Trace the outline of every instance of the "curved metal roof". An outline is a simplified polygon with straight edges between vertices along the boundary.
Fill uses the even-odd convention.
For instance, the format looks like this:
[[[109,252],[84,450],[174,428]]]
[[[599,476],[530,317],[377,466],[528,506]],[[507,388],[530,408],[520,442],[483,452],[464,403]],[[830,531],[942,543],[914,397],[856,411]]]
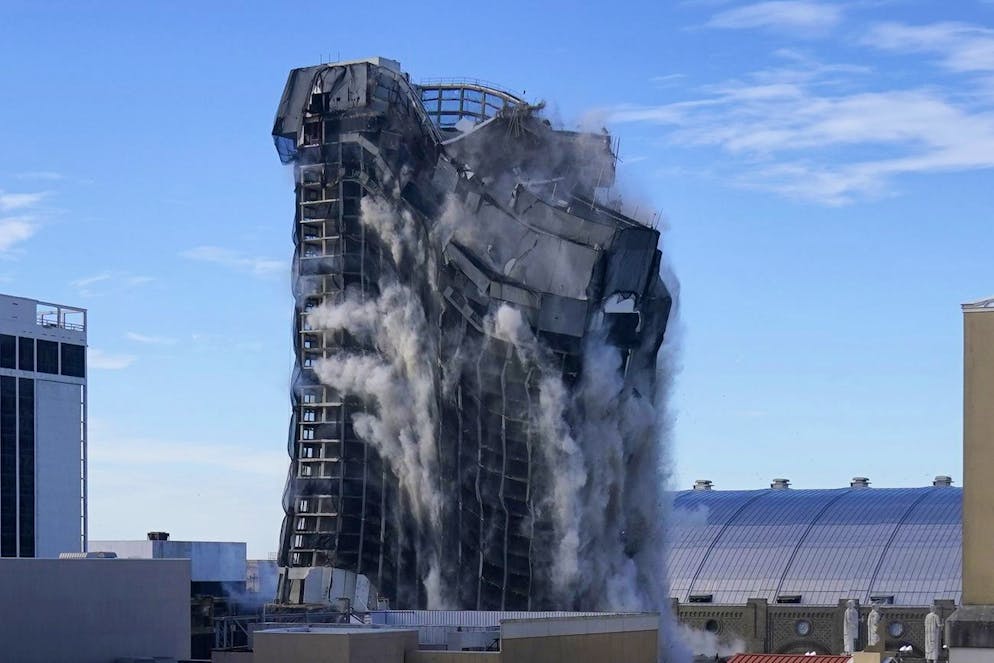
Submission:
[[[711,595],[713,603],[744,603],[750,598],[765,598],[772,604],[780,597],[799,595],[801,604],[834,605],[841,599],[853,598],[868,603],[872,597],[892,596],[894,605],[929,605],[936,599],[951,599],[959,603],[961,591],[962,490],[951,486],[894,489],[854,488],[819,490],[773,489],[750,491],[693,490],[676,493],[673,510],[668,568],[672,596],[687,602],[692,596]]]

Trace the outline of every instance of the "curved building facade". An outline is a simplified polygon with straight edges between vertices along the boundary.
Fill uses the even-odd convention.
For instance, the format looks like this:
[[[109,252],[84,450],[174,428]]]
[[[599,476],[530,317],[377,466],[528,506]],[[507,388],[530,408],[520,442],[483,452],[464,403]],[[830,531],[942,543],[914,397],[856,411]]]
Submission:
[[[773,489],[746,491],[691,490],[679,493],[675,499],[675,522],[668,565],[672,596],[682,602],[742,603],[760,597],[771,603],[834,605],[848,597],[866,603],[875,601],[896,605],[927,606],[938,600],[959,601],[961,592],[962,490],[948,485],[917,488]]]
[[[933,486],[914,488],[869,488],[861,478],[844,489],[799,490],[786,487],[786,482],[774,482],[773,489],[712,491],[709,482],[698,482],[696,489],[675,494],[669,539],[668,573],[673,607],[683,623],[715,634],[720,641],[755,651],[782,653],[838,653],[842,646],[842,622],[847,600],[855,600],[861,611],[860,647],[866,644],[866,616],[874,603],[882,615],[881,634],[889,651],[908,646],[920,657],[924,646],[924,618],[933,605],[944,620],[961,599],[962,553],[962,491],[940,476]]]

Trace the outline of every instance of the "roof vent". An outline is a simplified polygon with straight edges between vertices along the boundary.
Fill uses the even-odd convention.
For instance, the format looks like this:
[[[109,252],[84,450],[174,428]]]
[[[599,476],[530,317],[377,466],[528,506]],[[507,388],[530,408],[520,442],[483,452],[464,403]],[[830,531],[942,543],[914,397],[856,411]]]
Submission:
[[[711,480],[703,479],[699,479],[694,482],[693,490],[697,491],[708,490],[706,491],[712,490],[713,483]]]
[[[870,480],[866,477],[853,477],[850,484],[851,488],[868,488],[870,485]]]
[[[148,540],[153,541],[167,541],[169,538],[169,533],[161,531],[154,531],[152,532],[148,532],[147,535]]]
[[[952,484],[952,478],[944,475],[936,476],[933,482],[933,486],[938,487],[950,487]]]
[[[771,489],[788,489],[790,486],[790,480],[783,478],[777,478],[772,481],[771,486],[770,484]]]

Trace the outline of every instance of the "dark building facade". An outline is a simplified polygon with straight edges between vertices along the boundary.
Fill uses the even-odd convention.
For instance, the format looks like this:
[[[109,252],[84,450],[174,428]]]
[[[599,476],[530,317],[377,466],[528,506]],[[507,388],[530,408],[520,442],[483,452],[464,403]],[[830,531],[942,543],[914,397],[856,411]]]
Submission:
[[[584,347],[595,336],[610,349],[632,398],[653,398],[657,357],[672,302],[660,276],[659,232],[623,214],[604,197],[614,181],[615,157],[609,135],[555,130],[536,107],[505,91],[476,83],[412,84],[396,62],[376,58],[293,70],[283,93],[273,132],[280,158],[294,168],[296,191],[294,278],[296,359],[288,451],[292,459],[283,504],[286,513],[281,536],[279,601],[285,604],[313,603],[341,596],[323,569],[341,569],[369,579],[373,593],[399,607],[425,606],[432,584],[444,587],[450,607],[479,609],[542,609],[554,603],[547,577],[556,543],[551,490],[557,471],[542,444],[543,381],[553,376],[569,392],[584,376]],[[625,527],[625,554],[639,556],[651,525]],[[655,462],[652,449],[629,453],[633,461]],[[378,320],[366,330],[359,321],[373,308]],[[369,384],[381,368],[391,379],[375,388]],[[400,322],[389,335],[380,334],[394,319]],[[412,347],[393,347],[410,336]]]

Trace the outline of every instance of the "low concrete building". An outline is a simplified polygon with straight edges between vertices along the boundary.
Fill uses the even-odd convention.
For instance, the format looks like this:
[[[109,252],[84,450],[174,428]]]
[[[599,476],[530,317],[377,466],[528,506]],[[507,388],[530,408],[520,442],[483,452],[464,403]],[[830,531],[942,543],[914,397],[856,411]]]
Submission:
[[[168,532],[148,532],[146,540],[90,540],[89,550],[116,553],[119,558],[136,559],[187,559],[190,564],[190,577],[188,594],[191,640],[191,655],[195,658],[208,658],[215,644],[214,619],[254,607],[246,604],[258,599],[246,595],[247,562],[246,557],[246,544],[242,542],[193,541],[171,540]]]
[[[487,625],[461,626],[456,618],[447,625],[335,625],[327,624],[266,629],[254,632],[252,651],[214,652],[215,663],[470,663],[607,663],[617,661],[629,663],[657,663],[659,652],[659,616],[654,614],[563,614],[555,617],[527,617],[501,620],[496,628]],[[438,629],[447,629],[446,648],[437,643]],[[408,613],[421,617],[420,621],[437,621],[424,618],[429,611],[415,611]],[[461,614],[456,612],[437,611],[442,617]],[[478,614],[466,612],[475,619]]]
[[[123,659],[160,657],[167,660],[188,658],[190,651],[189,586],[191,565],[188,560],[60,559],[3,559],[0,565],[0,659],[20,663],[111,663]]]

